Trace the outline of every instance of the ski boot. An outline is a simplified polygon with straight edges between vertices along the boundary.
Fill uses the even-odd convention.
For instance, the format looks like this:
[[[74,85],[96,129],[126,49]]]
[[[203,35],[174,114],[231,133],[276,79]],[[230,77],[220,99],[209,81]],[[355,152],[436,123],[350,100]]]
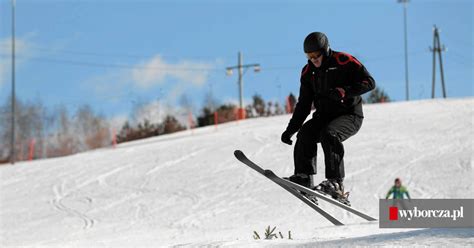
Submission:
[[[342,180],[333,179],[329,179],[322,182],[313,189],[317,191],[330,196],[334,199],[340,202],[349,206],[350,206],[350,201],[348,200],[349,194],[349,192],[344,192],[344,187],[342,181]]]
[[[304,174],[296,174],[291,176],[288,178],[289,177],[282,178],[284,179],[295,183],[307,188],[312,189],[314,186],[313,181],[311,176]],[[307,198],[315,204],[318,205],[318,201],[316,197],[314,196],[301,191],[297,191],[301,194]]]

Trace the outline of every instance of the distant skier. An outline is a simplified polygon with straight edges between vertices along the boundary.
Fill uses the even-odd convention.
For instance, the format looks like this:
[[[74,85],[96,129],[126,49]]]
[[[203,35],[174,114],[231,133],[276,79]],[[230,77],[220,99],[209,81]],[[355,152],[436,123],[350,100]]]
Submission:
[[[286,129],[281,136],[281,141],[289,145],[293,144],[291,138],[298,131],[296,143],[294,149],[294,175],[288,178],[291,181],[310,188],[314,187],[312,175],[316,174],[317,143],[321,143],[324,152],[326,180],[317,185],[316,189],[326,193],[348,204],[347,196],[344,192],[343,180],[345,175],[343,158],[344,154],[344,148],[342,142],[358,132],[362,124],[363,116],[361,95],[375,88],[375,81],[363,65],[354,57],[346,53],[331,50],[328,39],[324,33],[318,32],[312,32],[304,39],[304,51],[308,59],[307,65],[302,68],[299,97],[292,117]],[[311,120],[304,122],[311,111],[312,103],[316,109]]]
[[[405,188],[407,187],[402,186],[401,180],[398,178],[396,178],[394,182],[394,187],[393,185],[387,194],[386,197],[387,200],[393,193],[393,199],[404,199],[405,197],[404,198],[405,194],[408,199],[411,199],[407,189]]]

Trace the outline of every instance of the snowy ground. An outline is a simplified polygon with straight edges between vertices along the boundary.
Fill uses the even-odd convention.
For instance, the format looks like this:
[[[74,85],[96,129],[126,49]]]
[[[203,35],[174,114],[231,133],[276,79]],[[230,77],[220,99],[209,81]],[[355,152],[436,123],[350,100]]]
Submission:
[[[348,225],[337,228],[275,184],[238,162],[233,156],[234,149],[241,149],[254,161],[282,176],[292,174],[292,147],[280,143],[280,135],[291,116],[280,116],[223,124],[216,129],[208,127],[120,145],[115,149],[103,149],[68,157],[0,166],[0,247],[25,247],[139,247],[185,245],[194,246],[250,246],[309,247],[320,246],[381,245],[402,246],[409,245],[472,246],[474,242],[474,229],[378,229],[378,223],[368,223],[355,216],[323,203],[322,206]],[[474,198],[473,182],[474,98],[464,99],[432,100],[370,105],[365,106],[365,121],[359,133],[345,142],[346,154],[346,189],[350,191],[352,205],[378,218],[378,199],[384,197],[395,177],[400,177],[414,198]],[[275,226],[285,235],[291,230],[293,240],[254,241],[252,237],[254,230],[262,234],[267,225]],[[319,156],[319,170],[323,172],[323,157]],[[317,181],[323,180],[323,174],[318,174]]]

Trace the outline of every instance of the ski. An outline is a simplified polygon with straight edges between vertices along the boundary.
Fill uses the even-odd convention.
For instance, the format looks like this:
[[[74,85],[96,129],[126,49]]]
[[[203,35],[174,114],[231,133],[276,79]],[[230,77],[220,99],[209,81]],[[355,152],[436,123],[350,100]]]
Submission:
[[[281,178],[276,175],[275,173],[270,170],[265,170],[247,158],[243,152],[239,150],[235,150],[234,154],[237,159],[258,172],[268,178],[288,191],[300,199],[319,213],[330,220],[333,224],[338,225],[343,225],[342,223],[330,215],[328,213],[299,193],[299,191],[307,194],[312,195],[318,198],[341,208],[358,216],[366,220],[371,221],[375,221],[378,220],[362,212],[340,202],[324,194],[310,189]],[[329,217],[336,221],[332,221],[326,216],[331,216]],[[312,204],[308,204],[307,201],[311,203]]]
[[[322,209],[317,205],[313,202],[304,196],[299,192],[295,189],[289,186],[278,181],[279,177],[278,177],[272,172],[268,174],[269,170],[265,170],[260,167],[247,158],[244,153],[237,149],[234,153],[235,157],[240,161],[253,169],[266,177],[283,188],[284,189],[302,201],[306,204],[324,217],[334,225],[345,225],[327,212]]]
[[[317,198],[325,201],[339,207],[360,217],[366,220],[370,221],[374,221],[378,220],[364,213],[338,201],[327,195],[317,191],[315,191],[279,177],[274,174],[271,170],[267,170],[266,174],[271,174],[275,175],[276,179],[279,183],[287,185],[289,187],[291,187],[303,192],[307,193],[307,194],[316,196]]]

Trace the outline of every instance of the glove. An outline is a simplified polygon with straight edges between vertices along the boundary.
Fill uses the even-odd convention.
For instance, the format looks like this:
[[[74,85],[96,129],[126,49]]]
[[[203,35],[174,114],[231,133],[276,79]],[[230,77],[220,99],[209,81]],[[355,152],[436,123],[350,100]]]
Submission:
[[[337,87],[338,88],[330,89],[328,92],[328,98],[329,98],[335,101],[339,102],[343,102],[343,98],[345,97],[345,90],[343,88]]]
[[[281,136],[281,141],[286,144],[291,145],[292,145],[292,142],[291,137],[294,135],[287,130],[283,132]]]

